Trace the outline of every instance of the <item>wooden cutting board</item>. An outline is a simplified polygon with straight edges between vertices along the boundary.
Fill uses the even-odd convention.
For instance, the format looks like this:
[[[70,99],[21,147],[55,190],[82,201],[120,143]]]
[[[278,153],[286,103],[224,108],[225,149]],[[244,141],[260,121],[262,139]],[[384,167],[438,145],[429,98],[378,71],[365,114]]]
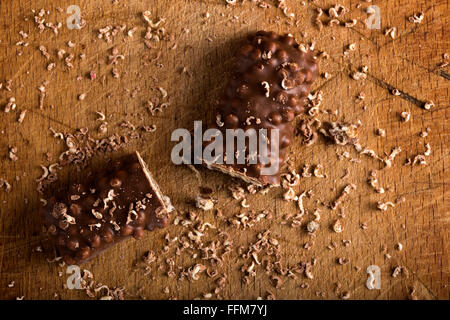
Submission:
[[[41,230],[40,201],[36,180],[42,175],[41,165],[47,166],[58,161],[59,155],[68,148],[52,132],[74,133],[78,128],[87,128],[95,139],[115,133],[126,135],[135,127],[156,125],[156,132],[137,131],[141,137],[118,151],[95,155],[87,163],[95,169],[107,159],[136,149],[141,152],[165,193],[170,196],[181,215],[191,211],[218,228],[207,231],[204,239],[217,240],[219,230],[230,234],[233,244],[230,254],[218,271],[228,277],[219,296],[229,299],[267,297],[272,295],[278,299],[335,299],[345,297],[352,299],[449,299],[449,261],[450,193],[448,168],[450,75],[448,66],[438,66],[444,61],[443,54],[450,53],[449,1],[338,1],[350,11],[338,18],[343,24],[357,18],[355,27],[327,26],[327,11],[336,1],[286,1],[285,15],[275,1],[241,1],[227,6],[225,0],[129,1],[70,1],[0,1],[0,99],[1,112],[12,96],[17,107],[8,113],[0,113],[0,177],[10,183],[11,191],[0,190],[0,299],[88,299],[85,290],[64,289],[67,279],[66,266],[48,262]],[[327,178],[302,178],[295,190],[298,194],[312,189],[312,198],[305,198],[304,205],[308,212],[300,229],[283,223],[285,215],[299,212],[296,204],[283,200],[281,187],[265,194],[247,195],[248,209],[232,198],[227,188],[233,182],[221,174],[202,170],[198,172],[170,163],[171,133],[176,128],[192,129],[194,120],[206,120],[213,114],[213,103],[223,90],[233,53],[247,33],[261,29],[293,34],[302,43],[314,41],[317,52],[328,52],[329,59],[318,59],[321,76],[313,85],[313,92],[322,91],[323,97],[319,118],[323,121],[361,122],[359,141],[382,157],[396,147],[403,149],[388,169],[381,162],[356,152],[352,147],[329,144],[321,136],[313,146],[303,146],[300,137],[293,143],[290,159],[298,173],[306,163],[312,167],[320,164]],[[167,229],[149,233],[143,241],[126,240],[83,267],[93,273],[96,284],[102,283],[112,288],[125,286],[126,298],[177,299],[200,298],[214,290],[216,279],[203,274],[197,282],[167,277],[167,259],[173,258],[176,273],[203,261],[196,249],[175,255],[174,243],[169,244],[169,252],[163,254],[166,233],[171,239],[187,233],[185,227],[171,225]],[[279,241],[282,263],[289,268],[314,259],[313,278],[281,276],[282,282],[278,288],[262,266],[256,265],[256,277],[243,284],[241,268],[251,261],[238,258],[239,246],[246,248],[266,229]],[[270,212],[272,216],[244,230],[231,227],[226,219],[249,210]],[[165,37],[147,47],[144,40],[147,24],[141,14],[147,9],[154,23],[162,17]],[[224,217],[217,217],[216,211],[202,212],[195,208],[195,196],[207,187],[212,190]],[[342,210],[332,211],[316,203],[335,200],[347,184],[358,186],[342,203]],[[70,4],[79,6],[85,25],[82,29],[68,29],[66,21]],[[58,171],[59,181],[48,188],[68,184],[82,175],[72,164]],[[368,290],[366,269],[373,264],[381,270],[381,290]],[[365,23],[369,4],[380,8],[381,29],[369,29]],[[140,259],[149,249],[158,254],[158,263],[146,276]],[[50,12],[43,15],[46,23],[61,24],[57,35],[50,26],[40,33],[35,18],[42,8]],[[425,165],[404,165],[407,159],[424,153],[427,142],[432,148]],[[306,223],[314,219],[312,212],[320,208],[320,228],[312,237],[306,230]],[[367,181],[372,170],[378,170],[378,184],[388,190],[383,194],[376,193]],[[126,26],[108,41],[98,37],[100,28]],[[377,210],[377,202],[393,201],[403,197],[405,201],[385,211]],[[100,115],[95,112],[103,112],[109,125],[107,134],[98,133]],[[156,106],[167,101],[170,105],[154,115],[148,112],[149,100]],[[343,233],[333,233],[332,224],[343,212]],[[367,79],[353,80],[352,75],[364,66],[368,66]],[[420,11],[425,14],[422,23],[412,23],[407,18]],[[319,30],[316,20],[319,8],[323,8],[323,29]],[[45,81],[45,97],[40,109],[40,87]],[[17,147],[17,161],[10,160],[9,150]],[[392,27],[396,28],[394,39],[384,32]],[[410,113],[409,122],[402,121],[401,112]],[[425,111],[424,104],[430,100],[436,106]],[[391,275],[397,266],[403,271],[396,278]],[[21,124],[17,120],[23,110],[28,110]],[[66,52],[60,61],[57,53],[61,48]],[[348,152],[350,158],[338,159],[343,152]],[[38,49],[45,46],[49,59]],[[385,136],[376,135],[379,128],[385,130]]]

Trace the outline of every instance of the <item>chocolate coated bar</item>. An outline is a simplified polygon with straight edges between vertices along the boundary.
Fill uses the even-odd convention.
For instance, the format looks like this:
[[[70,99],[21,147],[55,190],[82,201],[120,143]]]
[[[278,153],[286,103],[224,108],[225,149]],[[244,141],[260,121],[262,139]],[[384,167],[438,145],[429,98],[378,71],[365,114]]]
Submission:
[[[137,239],[143,238],[145,231],[164,227],[168,222],[168,214],[175,209],[170,204],[170,199],[162,194],[158,186],[138,152],[136,152],[112,162],[102,171],[95,174],[85,183],[71,185],[70,189],[52,197],[43,209],[45,224],[45,231],[54,240],[56,248],[66,263],[75,264],[86,262],[117,242],[131,236]]]
[[[228,129],[279,129],[278,150],[278,155],[271,155],[271,161],[278,162],[278,171],[270,175],[263,175],[260,170],[265,166],[269,166],[274,163],[264,164],[260,163],[228,164],[207,163],[209,168],[224,172],[258,185],[280,185],[280,174],[279,170],[284,161],[288,147],[291,143],[294,135],[293,119],[303,111],[305,99],[309,93],[310,87],[318,73],[318,68],[314,54],[310,49],[296,43],[295,39],[289,35],[280,36],[273,32],[260,31],[255,34],[248,36],[246,43],[239,49],[235,58],[235,64],[232,77],[225,88],[225,92],[218,104],[216,118],[216,122],[212,127],[224,131]],[[236,155],[226,153],[226,157],[232,157]]]

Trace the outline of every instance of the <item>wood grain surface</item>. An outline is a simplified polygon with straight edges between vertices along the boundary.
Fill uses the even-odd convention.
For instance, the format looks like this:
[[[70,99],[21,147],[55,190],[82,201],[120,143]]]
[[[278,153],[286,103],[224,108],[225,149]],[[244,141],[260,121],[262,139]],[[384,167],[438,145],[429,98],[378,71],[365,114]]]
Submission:
[[[196,213],[201,223],[208,222],[217,228],[205,230],[204,243],[218,239],[222,230],[234,241],[215,278],[202,273],[199,280],[177,280],[180,272],[200,263],[210,266],[210,260],[201,260],[201,250],[188,249],[176,255],[177,240],[167,246],[166,233],[170,238],[186,236],[190,228],[174,225],[148,234],[142,241],[127,240],[81,268],[92,271],[96,286],[125,287],[125,298],[177,299],[210,298],[249,299],[273,297],[280,299],[449,299],[450,264],[449,255],[450,228],[449,131],[450,72],[443,55],[450,52],[450,9],[448,0],[385,1],[325,0],[310,1],[286,0],[287,17],[276,1],[236,1],[236,5],[226,5],[225,0],[127,1],[100,1],[0,0],[0,7],[0,137],[0,177],[11,184],[11,191],[0,189],[0,299],[90,299],[84,290],[66,290],[66,266],[48,262],[49,254],[41,229],[42,221],[38,213],[41,203],[36,181],[42,174],[42,167],[56,162],[67,145],[50,132],[75,133],[78,128],[87,128],[95,140],[113,134],[130,135],[134,130],[120,123],[127,121],[136,127],[156,125],[155,133],[136,129],[141,136],[115,152],[97,153],[87,162],[89,169],[101,166],[105,159],[139,149],[165,194],[170,196],[181,217],[190,211]],[[318,117],[323,121],[361,122],[359,141],[382,157],[396,147],[403,149],[388,169],[380,161],[357,153],[353,147],[330,144],[321,136],[313,146],[304,146],[299,138],[294,141],[289,157],[298,173],[304,165],[322,165],[326,178],[302,177],[299,185],[294,187],[296,194],[311,190],[313,195],[303,201],[307,213],[300,228],[283,223],[285,216],[300,211],[295,202],[284,201],[282,188],[271,189],[267,194],[245,195],[250,208],[243,208],[227,188],[235,182],[222,174],[201,169],[197,173],[186,166],[176,166],[170,162],[171,132],[177,128],[192,129],[194,120],[207,120],[213,113],[213,105],[227,81],[232,55],[247,33],[261,29],[293,34],[302,44],[314,42],[317,53],[325,51],[331,57],[318,59],[321,76],[313,85],[312,92],[323,91],[323,99]],[[279,242],[281,263],[288,269],[315,258],[313,277],[280,275],[280,284],[260,265],[255,265],[256,275],[244,284],[241,268],[251,263],[239,257],[239,247],[248,248],[266,229]],[[161,17],[166,36],[150,48],[145,45],[146,22],[141,14],[148,9],[155,23]],[[248,210],[266,210],[271,216],[244,230],[229,225],[233,217]],[[205,212],[195,208],[195,197],[205,188],[210,188],[223,217],[218,216],[216,210]],[[357,18],[355,27],[327,26],[327,9],[339,3],[350,10],[338,19],[343,23]],[[64,186],[84,175],[74,164],[58,169],[58,181],[48,187]],[[86,24],[82,29],[68,30],[66,8],[78,4]],[[358,187],[343,202],[340,210],[333,211],[319,203],[334,201],[346,185],[354,183]],[[372,264],[381,268],[381,290],[368,290],[366,269]],[[365,23],[368,5],[379,6],[381,14],[381,29],[368,29]],[[48,11],[45,22],[62,23],[57,35],[49,26],[40,32],[34,18],[42,8]],[[424,153],[427,142],[432,148],[425,165],[404,165],[407,159]],[[127,26],[108,41],[98,37],[98,30],[107,26]],[[316,208],[320,209],[320,228],[312,236],[305,230]],[[367,181],[372,170],[378,170],[378,184],[387,190],[384,194],[376,193]],[[150,249],[159,259],[145,272],[142,257]],[[403,197],[405,201],[383,211],[377,209],[377,202],[393,201]],[[166,102],[171,105],[152,115],[148,110],[148,100],[156,105]],[[109,132],[102,134],[97,130],[101,122],[96,111],[105,114]],[[367,79],[355,80],[350,76],[364,66],[368,66]],[[218,296],[214,293],[217,278],[225,273],[227,280]],[[343,233],[334,233],[332,223],[342,214]],[[407,18],[421,11],[424,15],[422,23],[412,23]],[[16,108],[8,113],[2,112],[11,97],[15,98]],[[316,21],[318,7],[323,9],[323,28],[319,30]],[[109,64],[114,47],[125,59]],[[39,88],[45,80],[46,93],[41,110]],[[174,262],[175,278],[167,275],[171,257]],[[18,159],[12,162],[8,154],[15,146]],[[397,27],[394,39],[384,32],[391,27]],[[64,59],[73,53],[73,67],[69,68]],[[401,112],[411,113],[409,122],[402,121]],[[337,155],[346,151],[351,158],[340,160]],[[423,109],[428,100],[436,105],[430,110]],[[404,271],[396,277],[391,276],[397,266]],[[56,53],[62,48],[66,53],[61,61]],[[21,124],[16,120],[25,109],[26,115]],[[38,49],[45,45],[49,59]],[[376,135],[379,128],[386,130],[385,136]],[[46,69],[51,62],[57,63],[53,70]],[[90,71],[95,71],[96,79],[90,80]],[[342,240],[350,240],[352,244],[345,246]],[[114,79],[113,67],[120,76]],[[341,266],[339,258],[349,261]],[[95,299],[106,293],[101,289]],[[134,35],[126,34],[135,27]],[[354,42],[355,50],[347,49]]]

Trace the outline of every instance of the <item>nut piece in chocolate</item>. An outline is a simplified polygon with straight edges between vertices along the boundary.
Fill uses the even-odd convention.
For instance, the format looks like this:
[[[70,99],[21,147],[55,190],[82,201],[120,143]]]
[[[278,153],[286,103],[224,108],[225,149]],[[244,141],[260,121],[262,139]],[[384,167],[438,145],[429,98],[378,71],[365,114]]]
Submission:
[[[299,45],[291,35],[279,35],[273,32],[260,31],[254,34],[249,35],[245,43],[236,53],[233,74],[225,89],[223,96],[218,103],[215,124],[210,126],[224,132],[228,129],[256,130],[267,129],[268,133],[267,140],[271,140],[271,129],[277,129],[278,136],[276,154],[268,152],[269,162],[260,161],[256,163],[248,161],[250,154],[246,154],[246,163],[240,164],[236,161],[227,164],[207,163],[208,167],[243,179],[257,185],[280,185],[280,169],[285,159],[288,148],[292,141],[294,134],[293,120],[304,110],[305,99],[309,93],[311,85],[317,76],[318,72],[318,66],[313,51],[303,45]],[[223,155],[226,159],[237,158],[237,154],[227,154],[224,141]],[[274,166],[278,169],[272,174],[265,174],[263,168]]]
[[[52,238],[59,253],[67,264],[76,264],[86,262],[114,244],[130,236],[139,239],[143,238],[146,230],[153,230],[167,225],[169,213],[174,210],[169,198],[163,195],[159,187],[138,152],[135,152],[112,162],[102,171],[95,174],[86,182],[73,184],[68,191],[60,192],[51,197],[43,209],[45,232]]]

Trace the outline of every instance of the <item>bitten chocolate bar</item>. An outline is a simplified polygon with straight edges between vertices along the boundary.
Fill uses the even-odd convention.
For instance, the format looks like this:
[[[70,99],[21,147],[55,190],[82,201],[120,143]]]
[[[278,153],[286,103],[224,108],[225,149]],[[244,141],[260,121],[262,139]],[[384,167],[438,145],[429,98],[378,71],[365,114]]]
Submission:
[[[314,54],[310,49],[298,44],[292,36],[288,35],[281,36],[273,32],[260,31],[255,34],[248,36],[246,43],[241,47],[236,56],[232,77],[225,89],[225,93],[218,103],[216,118],[216,123],[211,127],[224,131],[228,129],[240,129],[247,130],[252,128],[256,130],[263,129],[268,129],[267,141],[270,139],[270,129],[278,129],[278,154],[271,154],[270,147],[268,153],[269,163],[256,162],[252,164],[248,161],[243,164],[229,164],[207,163],[208,167],[243,179],[248,182],[260,185],[280,185],[280,169],[285,159],[288,148],[294,136],[293,119],[303,111],[305,99],[309,93],[310,87],[318,73],[318,68]],[[278,169],[272,174],[264,175],[261,169],[276,164]],[[235,157],[235,154],[225,154],[225,157]]]
[[[168,222],[168,214],[174,210],[169,198],[163,195],[161,191],[138,152],[121,158],[108,164],[108,168],[94,175],[85,183],[71,185],[70,189],[51,198],[43,209],[46,233],[51,236],[60,255],[67,264],[76,264],[86,262],[117,242],[131,236],[137,239],[143,239],[145,231],[165,227]]]

